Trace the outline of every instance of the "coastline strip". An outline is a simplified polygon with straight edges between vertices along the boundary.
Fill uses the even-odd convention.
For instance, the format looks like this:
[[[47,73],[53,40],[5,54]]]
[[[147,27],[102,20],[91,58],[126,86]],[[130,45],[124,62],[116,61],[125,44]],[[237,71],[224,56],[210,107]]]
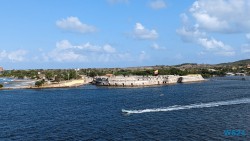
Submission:
[[[77,80],[61,81],[60,83],[56,83],[46,84],[42,86],[38,87],[33,85],[24,85],[16,84],[16,86],[8,87],[6,87],[0,88],[0,90],[6,90],[21,89],[41,89],[56,88],[65,88],[78,87],[86,84],[88,83],[83,80],[85,79],[77,79]],[[32,82],[34,83],[36,82],[34,81]],[[31,82],[33,81],[29,81]]]

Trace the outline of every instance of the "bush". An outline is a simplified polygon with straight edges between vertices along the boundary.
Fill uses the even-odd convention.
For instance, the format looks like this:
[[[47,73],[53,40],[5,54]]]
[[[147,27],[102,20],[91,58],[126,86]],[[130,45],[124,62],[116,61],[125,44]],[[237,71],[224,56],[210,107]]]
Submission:
[[[43,85],[44,81],[36,81],[35,84],[35,86],[39,87]]]
[[[3,88],[3,84],[0,84],[0,88]]]

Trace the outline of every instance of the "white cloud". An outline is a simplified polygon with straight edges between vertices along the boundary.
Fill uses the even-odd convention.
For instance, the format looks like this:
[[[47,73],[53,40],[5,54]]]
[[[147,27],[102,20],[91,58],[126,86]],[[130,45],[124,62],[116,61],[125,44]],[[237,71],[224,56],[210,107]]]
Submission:
[[[24,57],[27,53],[27,51],[23,50],[17,50],[12,52],[11,51],[8,55],[8,58],[13,61],[17,61],[18,62],[23,61],[26,59]]]
[[[192,6],[189,10],[195,21],[200,27],[200,28],[210,32],[230,33],[237,32],[243,32],[250,31],[250,15],[249,17],[250,10],[249,5],[250,7],[250,1],[248,0],[215,0],[217,1],[211,0],[201,0],[194,2]]]
[[[71,16],[72,17],[68,17],[65,19],[60,20],[56,21],[56,25],[60,28],[67,31],[73,32],[84,33],[95,32],[96,30],[97,29],[93,26],[82,23],[78,18],[79,17],[75,17]]]
[[[56,48],[61,50],[68,49],[73,47],[69,41],[67,40],[63,40],[61,41],[56,43]]]
[[[248,28],[244,26],[239,26],[239,29],[235,28],[239,21],[236,21],[230,17],[233,10],[231,6],[233,6],[232,3],[235,3],[231,0],[226,1],[224,0],[213,1],[205,0],[201,0],[193,3],[192,7],[188,10],[194,19],[194,23],[192,23],[188,14],[184,13],[180,15],[182,22],[183,26],[176,31],[184,42],[189,42],[197,44],[206,50],[202,52],[212,53],[216,55],[225,56],[234,56],[235,52],[232,47],[219,40],[218,40],[208,34],[212,32],[219,33],[227,33],[238,32],[244,29]],[[240,7],[238,3],[235,8]],[[245,16],[247,15],[243,15],[244,18],[249,18]],[[230,7],[226,7],[227,4]]]
[[[140,23],[136,23],[134,30],[133,36],[135,37],[133,38],[142,39],[147,39],[152,40],[158,38],[158,32],[157,34],[156,30],[152,29],[152,30],[147,29]]]
[[[208,50],[215,50],[217,49],[230,50],[230,47],[229,46],[224,44],[222,41],[215,40],[214,38],[210,39],[206,38],[199,38],[198,41],[198,43],[204,47]]]
[[[152,9],[161,9],[166,8],[166,3],[162,0],[154,0],[150,2],[149,5]]]
[[[20,49],[18,50],[13,51],[7,52],[9,51],[4,50],[0,52],[0,60],[8,61],[17,62],[21,62],[26,60],[25,57],[25,56],[27,53],[27,51],[25,50]]]
[[[124,61],[131,60],[131,57],[129,53],[125,53],[116,51],[116,49],[109,44],[105,44],[102,46],[96,45],[90,44],[92,43],[87,43],[79,45],[74,45],[67,40],[63,40],[56,43],[56,48],[55,48],[47,54],[43,54],[44,61],[66,62],[109,62]]]
[[[205,32],[198,31],[200,30],[196,27],[189,27],[183,26],[182,28],[178,29],[177,28],[177,32],[180,36],[181,34],[181,39],[185,42],[196,42],[198,38],[202,38],[207,36]]]
[[[75,61],[80,62],[84,62],[88,61],[88,60],[87,56],[80,54],[77,53],[73,51],[62,51],[54,50],[48,54],[48,58],[49,56],[52,60],[60,62],[65,62],[63,61],[69,62],[73,62]]]
[[[225,44],[221,41],[217,40],[213,38],[209,39],[210,38],[198,38],[197,43],[203,47],[205,48],[205,50],[213,53],[217,55],[224,56],[234,56],[235,54],[235,53],[234,49],[230,46]]]
[[[178,29],[177,28],[177,32],[181,37],[181,38],[184,42],[188,42],[195,43],[203,47],[206,51],[211,52],[214,54],[224,56],[231,56],[235,55],[235,50],[234,52],[233,48],[228,45],[227,45],[221,41],[217,40],[212,37],[208,37],[208,35],[204,32],[199,31],[199,28],[197,27],[190,28],[183,26],[182,28]]]
[[[201,28],[205,28],[206,30],[213,31],[225,31],[230,29],[228,23],[225,21],[221,21],[216,17],[212,17],[209,15],[205,13],[194,13],[193,16],[194,16],[201,27]]]
[[[103,46],[103,50],[107,52],[108,53],[115,53],[116,51],[116,49],[111,46],[112,45],[107,44]]]
[[[116,49],[111,46],[112,45],[106,44],[104,46],[100,46],[91,44],[88,42],[84,44],[80,45],[73,45],[67,40],[63,40],[56,43],[56,49],[59,50],[74,50],[90,52],[98,52],[115,53],[116,51]]]
[[[152,48],[156,50],[165,50],[167,48],[159,46],[157,43],[153,43],[151,46],[151,48]]]
[[[184,25],[185,25],[189,24],[189,20],[188,16],[184,13],[182,13],[181,15],[180,13],[181,20]]]

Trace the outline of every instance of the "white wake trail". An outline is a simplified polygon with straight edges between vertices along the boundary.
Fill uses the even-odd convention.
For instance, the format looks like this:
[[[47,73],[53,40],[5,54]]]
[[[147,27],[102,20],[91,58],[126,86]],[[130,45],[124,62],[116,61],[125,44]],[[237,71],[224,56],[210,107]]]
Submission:
[[[204,108],[220,106],[232,105],[241,104],[250,103],[250,98],[246,98],[242,99],[233,100],[225,101],[220,101],[216,102],[202,103],[197,104],[183,105],[176,105],[167,107],[159,108],[148,109],[136,110],[128,110],[122,109],[122,112],[126,114],[137,114],[141,113],[156,112],[163,112],[172,111],[181,110],[197,108]]]

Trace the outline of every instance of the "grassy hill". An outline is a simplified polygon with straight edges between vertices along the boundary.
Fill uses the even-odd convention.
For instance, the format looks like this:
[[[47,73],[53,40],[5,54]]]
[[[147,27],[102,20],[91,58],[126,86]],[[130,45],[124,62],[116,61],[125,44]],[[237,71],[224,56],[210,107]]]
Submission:
[[[224,63],[218,64],[216,65],[225,65],[236,66],[240,66],[244,65],[244,66],[248,64],[250,64],[250,59],[244,59],[246,60],[241,60],[233,62]]]

